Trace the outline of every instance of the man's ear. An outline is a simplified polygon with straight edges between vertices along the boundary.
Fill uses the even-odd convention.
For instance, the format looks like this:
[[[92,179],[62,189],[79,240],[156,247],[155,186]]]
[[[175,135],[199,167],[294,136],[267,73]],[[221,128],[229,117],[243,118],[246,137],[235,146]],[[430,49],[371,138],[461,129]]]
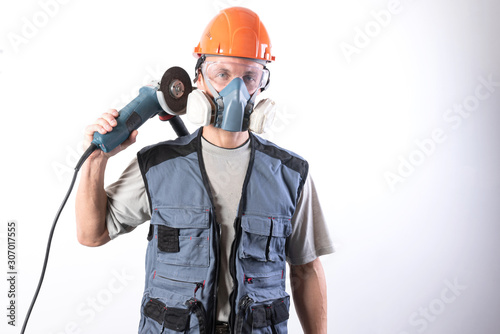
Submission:
[[[205,83],[204,78],[200,70],[196,84],[197,89],[201,90],[207,94],[208,96],[213,97],[211,92],[208,88]]]
[[[198,89],[205,90],[205,84],[203,76],[201,72],[201,69],[198,69],[198,72],[196,84]]]

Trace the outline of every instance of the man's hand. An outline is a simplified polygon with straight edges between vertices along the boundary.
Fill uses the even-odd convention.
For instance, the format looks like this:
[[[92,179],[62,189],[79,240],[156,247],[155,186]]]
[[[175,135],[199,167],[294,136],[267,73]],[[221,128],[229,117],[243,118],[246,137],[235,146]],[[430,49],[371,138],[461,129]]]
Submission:
[[[97,119],[94,124],[87,126],[84,132],[84,148],[87,148],[89,146],[93,139],[94,132],[98,132],[103,135],[107,133],[112,131],[117,124],[116,118],[120,115],[116,109],[110,109],[107,113],[103,113],[100,118]],[[134,143],[135,143],[138,132],[134,130],[127,139],[121,144],[110,152],[105,153],[101,150],[96,150],[91,156],[92,158],[101,157],[108,158],[115,155],[129,146]]]
[[[322,265],[319,258],[311,262],[303,265],[291,265],[290,275],[292,294],[296,311],[305,334],[327,334],[327,296],[326,281]]]

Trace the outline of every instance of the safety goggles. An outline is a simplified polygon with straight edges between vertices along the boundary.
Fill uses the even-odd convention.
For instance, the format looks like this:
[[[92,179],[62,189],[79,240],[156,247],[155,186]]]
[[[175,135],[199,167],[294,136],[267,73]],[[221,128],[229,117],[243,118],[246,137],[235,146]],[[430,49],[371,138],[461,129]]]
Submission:
[[[221,90],[235,78],[241,78],[244,82],[249,93],[253,94],[257,89],[265,87],[269,78],[269,73],[268,69],[255,66],[238,63],[223,61],[205,61],[202,66],[202,72],[205,77],[209,79],[212,84],[219,91]]]

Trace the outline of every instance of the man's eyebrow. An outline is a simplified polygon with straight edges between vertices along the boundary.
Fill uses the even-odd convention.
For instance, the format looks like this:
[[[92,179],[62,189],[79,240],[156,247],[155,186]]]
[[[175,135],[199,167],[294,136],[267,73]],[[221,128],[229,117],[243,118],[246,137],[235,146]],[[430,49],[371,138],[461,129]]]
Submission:
[[[258,74],[254,72],[246,72],[242,74],[244,75],[243,76],[255,77],[259,75]]]
[[[248,74],[258,74],[260,72],[259,69],[248,69],[243,73]]]

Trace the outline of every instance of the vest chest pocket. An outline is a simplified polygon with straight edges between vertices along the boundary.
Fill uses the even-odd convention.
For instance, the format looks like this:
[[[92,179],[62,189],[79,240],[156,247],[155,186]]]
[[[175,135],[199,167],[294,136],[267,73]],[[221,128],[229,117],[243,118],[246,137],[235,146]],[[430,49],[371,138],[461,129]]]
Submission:
[[[150,222],[157,226],[156,232],[157,246],[158,250],[157,255],[157,260],[162,263],[181,266],[200,267],[209,267],[210,246],[209,241],[209,209],[200,207],[200,208],[156,208]]]
[[[250,215],[243,215],[241,219],[242,234],[241,237],[241,245],[239,253],[240,259],[251,259],[262,262],[277,262],[285,260],[285,248],[286,238],[291,234],[292,228],[290,219],[286,218],[279,218]]]

